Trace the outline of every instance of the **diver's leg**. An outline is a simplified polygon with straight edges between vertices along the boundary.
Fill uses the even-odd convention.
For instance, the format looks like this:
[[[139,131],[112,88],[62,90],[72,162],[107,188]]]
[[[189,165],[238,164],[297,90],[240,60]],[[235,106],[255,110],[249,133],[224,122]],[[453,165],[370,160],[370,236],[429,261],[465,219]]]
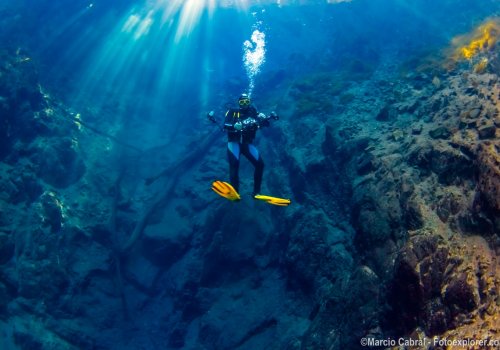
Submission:
[[[253,195],[259,194],[261,190],[261,186],[263,175],[264,167],[264,163],[256,147],[252,144],[243,144],[241,148],[241,153],[251,162],[255,169],[254,172],[254,188]]]
[[[239,191],[239,168],[240,150],[241,152],[239,143],[235,142],[228,142],[228,151],[227,149],[228,157],[229,167],[230,179],[230,183],[238,193]]]

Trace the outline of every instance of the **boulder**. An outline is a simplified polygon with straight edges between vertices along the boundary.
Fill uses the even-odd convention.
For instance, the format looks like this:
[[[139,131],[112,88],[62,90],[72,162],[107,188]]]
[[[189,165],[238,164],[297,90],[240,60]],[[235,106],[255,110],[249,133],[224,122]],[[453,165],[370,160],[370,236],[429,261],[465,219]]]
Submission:
[[[412,127],[412,134],[415,135],[419,135],[421,134],[423,129],[423,125],[421,124],[417,124]]]
[[[471,119],[476,119],[480,116],[481,110],[480,108],[476,108],[471,110],[470,110],[468,114],[468,117]]]
[[[61,138],[57,138],[43,144],[39,143],[36,147],[39,149],[33,154],[32,159],[37,168],[37,175],[42,178],[45,182],[57,188],[65,188],[75,183],[84,175],[86,168],[83,160],[70,139]]]
[[[451,281],[446,288],[444,296],[444,301],[446,305],[451,311],[453,316],[459,313],[464,313],[469,312],[473,310],[477,307],[478,303],[476,299],[474,288],[470,282],[468,282],[467,274],[463,273],[456,278]]]
[[[50,227],[52,232],[56,232],[60,230],[62,226],[63,218],[63,207],[61,201],[57,197],[57,195],[53,192],[45,192],[40,198],[42,210],[41,217],[42,215],[43,224]]]
[[[417,198],[414,196],[403,205],[404,217],[405,222],[406,226],[409,230],[416,230],[422,228],[424,224],[423,214],[422,213],[421,204]]]
[[[446,192],[444,196],[438,200],[436,208],[436,212],[438,216],[442,222],[447,222],[450,217],[455,215],[459,213],[462,209],[466,207],[465,199],[463,197],[460,193]]]
[[[446,139],[450,138],[451,134],[451,132],[445,127],[439,127],[429,131],[429,135],[434,139]]]
[[[380,110],[379,111],[375,119],[378,121],[388,121],[395,120],[397,117],[397,110],[390,105],[386,105]]]
[[[496,127],[493,122],[481,126],[477,128],[478,134],[480,139],[484,140],[485,139],[490,139],[495,138],[496,132]]]
[[[435,145],[432,149],[427,159],[430,159],[429,167],[438,177],[440,183],[447,185],[453,184],[459,182],[463,179],[472,179],[474,172],[474,164],[472,159],[471,159],[465,154],[459,150],[454,149],[446,145]]]
[[[490,207],[498,213],[500,210],[500,147],[493,143],[485,143],[479,147],[477,162],[479,169],[479,188],[483,196]]]
[[[394,269],[394,275],[392,280],[388,286],[388,299],[391,308],[387,316],[387,320],[390,325],[390,327],[399,331],[405,333],[413,329],[417,326],[419,313],[424,304],[424,288],[420,281],[418,269],[418,260],[412,250],[407,248],[398,255],[395,262]]]
[[[425,305],[424,309],[422,313],[423,318],[423,322],[426,335],[431,336],[439,335],[445,332],[449,327],[451,320],[449,312],[443,304],[440,299],[435,299]]]

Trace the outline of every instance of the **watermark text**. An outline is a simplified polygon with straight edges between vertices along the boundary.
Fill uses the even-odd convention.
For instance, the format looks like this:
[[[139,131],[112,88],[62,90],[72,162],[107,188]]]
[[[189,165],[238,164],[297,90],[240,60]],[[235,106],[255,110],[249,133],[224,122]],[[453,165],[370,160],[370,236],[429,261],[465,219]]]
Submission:
[[[379,347],[412,346],[418,346],[422,347],[433,346],[458,348],[483,347],[500,348],[500,339],[451,339],[435,337],[431,338],[414,339],[410,338],[384,338],[364,337],[366,338],[361,338],[360,343],[362,347]]]

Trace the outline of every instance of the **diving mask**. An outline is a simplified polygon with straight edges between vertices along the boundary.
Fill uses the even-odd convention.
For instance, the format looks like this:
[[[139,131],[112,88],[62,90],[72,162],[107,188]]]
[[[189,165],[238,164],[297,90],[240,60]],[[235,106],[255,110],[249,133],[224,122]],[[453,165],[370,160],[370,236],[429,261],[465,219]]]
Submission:
[[[240,99],[238,102],[240,106],[249,106],[251,102],[250,103],[250,99]]]

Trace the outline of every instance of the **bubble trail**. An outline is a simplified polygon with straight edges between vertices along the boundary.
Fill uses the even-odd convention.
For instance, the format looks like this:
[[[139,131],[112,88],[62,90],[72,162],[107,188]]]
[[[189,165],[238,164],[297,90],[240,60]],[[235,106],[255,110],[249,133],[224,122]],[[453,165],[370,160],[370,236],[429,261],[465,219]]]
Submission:
[[[260,69],[261,65],[265,62],[266,46],[265,35],[266,34],[258,30],[254,30],[250,40],[246,40],[243,44],[243,52],[244,50],[243,59],[244,64],[249,80],[249,85],[248,94],[251,95],[255,84],[255,77],[260,73]]]

